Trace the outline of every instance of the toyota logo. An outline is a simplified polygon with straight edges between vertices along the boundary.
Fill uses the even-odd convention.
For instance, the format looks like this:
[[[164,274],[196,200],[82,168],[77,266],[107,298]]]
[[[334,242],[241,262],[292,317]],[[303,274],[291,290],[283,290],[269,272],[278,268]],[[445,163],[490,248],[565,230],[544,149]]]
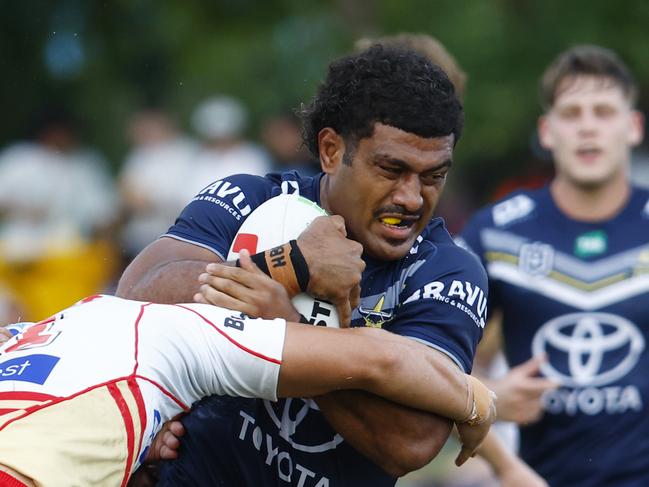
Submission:
[[[541,371],[549,378],[558,380],[562,385],[573,387],[588,386],[598,386],[610,383],[626,375],[636,364],[645,347],[645,340],[636,326],[628,320],[616,315],[605,313],[573,313],[558,317],[544,324],[535,335],[532,344],[532,352],[534,356],[546,354],[549,360],[541,366]]]
[[[288,398],[284,400],[281,413],[281,419],[275,412],[272,403],[268,401],[264,401],[265,408],[271,419],[279,431],[279,435],[285,440],[290,443],[293,448],[300,451],[310,453],[320,453],[325,451],[334,449],[343,442],[343,438],[339,434],[334,433],[333,437],[325,439],[320,443],[308,445],[299,442],[294,439],[300,425],[308,417],[311,410],[319,410],[318,406],[312,399],[292,398]],[[298,407],[297,412],[291,413],[293,401],[297,403],[301,402],[301,406]]]

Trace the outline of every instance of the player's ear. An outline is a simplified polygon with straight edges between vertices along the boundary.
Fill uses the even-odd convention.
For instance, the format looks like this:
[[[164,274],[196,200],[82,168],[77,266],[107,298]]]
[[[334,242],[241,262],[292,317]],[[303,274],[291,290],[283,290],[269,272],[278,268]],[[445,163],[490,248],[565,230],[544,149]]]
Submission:
[[[554,139],[551,133],[549,126],[549,121],[547,115],[543,115],[538,118],[537,129],[538,137],[540,144],[544,149],[551,150],[554,145]]]
[[[629,142],[632,147],[639,145],[642,141],[644,137],[645,118],[642,112],[635,110],[633,110],[631,114],[629,133]]]
[[[319,153],[322,171],[329,174],[336,172],[343,160],[345,145],[343,138],[332,128],[326,127],[321,130],[318,134],[318,143]]]

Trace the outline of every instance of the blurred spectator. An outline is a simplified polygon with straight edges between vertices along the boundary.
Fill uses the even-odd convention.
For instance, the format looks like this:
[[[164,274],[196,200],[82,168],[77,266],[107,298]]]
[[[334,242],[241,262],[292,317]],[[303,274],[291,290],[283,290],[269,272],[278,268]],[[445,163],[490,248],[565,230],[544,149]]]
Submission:
[[[247,127],[248,116],[245,108],[239,100],[228,96],[221,95],[210,98],[202,102],[195,110],[192,116],[192,123],[195,131],[203,140],[203,146],[192,164],[193,168],[192,188],[194,193],[216,180],[235,174],[243,173],[257,175],[264,175],[271,170],[271,164],[268,156],[262,148],[244,139],[244,133]]]
[[[16,298],[10,290],[0,284],[0,326],[10,323],[15,323],[21,320],[24,315],[24,312]]]
[[[184,206],[195,194],[194,188],[185,184],[192,176],[193,158],[197,155],[199,148],[195,142],[179,133],[173,121],[164,112],[157,110],[144,110],[134,114],[128,126],[128,135],[133,148],[126,158],[119,176],[119,185],[126,219],[121,236],[122,251],[129,260],[168,229]]]
[[[303,176],[313,176],[320,171],[319,161],[315,160],[303,143],[301,125],[297,116],[289,111],[268,118],[264,123],[261,132],[261,138],[271,156],[275,171],[281,172],[295,170]]]
[[[14,143],[0,154],[0,279],[25,309],[25,319],[40,319],[83,296],[96,292],[112,273],[111,247],[103,240],[116,216],[116,196],[113,183],[106,170],[104,161],[98,153],[79,144],[74,123],[66,113],[57,109],[48,109],[41,114],[35,125],[33,141]]]

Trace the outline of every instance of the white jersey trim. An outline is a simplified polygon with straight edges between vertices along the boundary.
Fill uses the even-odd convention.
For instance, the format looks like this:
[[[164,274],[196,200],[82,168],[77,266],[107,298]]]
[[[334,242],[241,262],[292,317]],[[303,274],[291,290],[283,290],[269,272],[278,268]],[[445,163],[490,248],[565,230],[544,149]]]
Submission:
[[[595,291],[584,291],[576,289],[572,286],[557,281],[548,277],[531,276],[519,269],[517,265],[501,262],[492,262],[487,265],[488,273],[492,279],[499,279],[510,284],[532,291],[573,307],[577,309],[588,310],[593,310],[625,300],[649,291],[649,274],[638,275]]]
[[[442,353],[449,357],[465,374],[466,372],[460,360],[456,356],[446,349],[440,346],[419,338],[407,335],[403,336],[405,337],[421,343]]]

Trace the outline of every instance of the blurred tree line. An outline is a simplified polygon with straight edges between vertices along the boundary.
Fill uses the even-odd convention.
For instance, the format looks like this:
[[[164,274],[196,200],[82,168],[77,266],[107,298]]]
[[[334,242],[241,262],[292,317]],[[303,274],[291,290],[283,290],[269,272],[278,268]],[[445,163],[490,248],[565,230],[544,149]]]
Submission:
[[[636,73],[643,94],[648,90],[649,70],[645,45],[649,20],[649,2],[638,0],[615,2],[607,0],[338,0],[168,0],[163,2],[141,0],[88,1],[82,0],[0,0],[0,66],[2,77],[0,131],[0,147],[26,135],[36,113],[53,102],[67,107],[80,121],[85,139],[99,148],[111,159],[116,170],[125,152],[124,124],[131,112],[146,105],[168,108],[185,126],[192,108],[202,99],[214,93],[232,93],[247,103],[257,123],[266,115],[309,99],[332,58],[350,51],[355,38],[406,31],[433,34],[449,48],[469,75],[466,103],[467,120],[465,134],[456,154],[458,171],[485,195],[503,176],[518,173],[531,157],[529,149],[538,113],[537,81],[545,65],[561,50],[577,43],[598,43],[617,50]],[[647,108],[647,96],[641,96],[641,108]]]

